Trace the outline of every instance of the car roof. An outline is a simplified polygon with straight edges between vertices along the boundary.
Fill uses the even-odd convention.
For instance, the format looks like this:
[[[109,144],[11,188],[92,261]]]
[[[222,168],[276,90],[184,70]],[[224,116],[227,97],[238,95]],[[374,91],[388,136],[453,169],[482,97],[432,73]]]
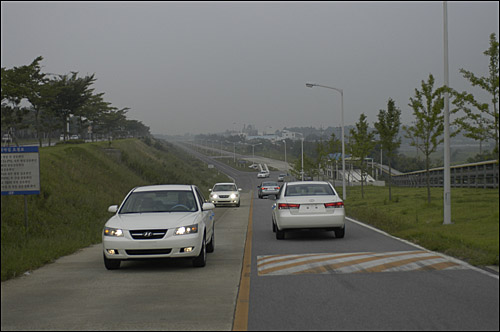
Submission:
[[[235,185],[235,183],[217,183],[213,186],[220,185]]]
[[[291,185],[308,184],[330,184],[329,182],[325,181],[297,181],[293,182],[287,182],[287,185]]]
[[[192,189],[192,185],[166,184],[168,185],[157,185],[143,186],[134,188],[133,192],[137,192],[158,191],[191,191]]]

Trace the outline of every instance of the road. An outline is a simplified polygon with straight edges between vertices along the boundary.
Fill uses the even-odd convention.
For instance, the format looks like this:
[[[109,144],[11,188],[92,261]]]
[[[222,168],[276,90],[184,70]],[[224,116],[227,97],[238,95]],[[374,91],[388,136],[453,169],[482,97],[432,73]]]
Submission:
[[[345,239],[336,239],[332,232],[313,232],[287,233],[285,240],[276,240],[271,228],[271,206],[274,199],[257,199],[256,187],[259,182],[254,172],[240,172],[192,151],[197,156],[231,176],[244,191],[240,208],[216,208],[216,249],[208,258],[207,267],[194,269],[188,261],[126,262],[117,272],[104,269],[99,245],[83,249],[22,277],[2,283],[1,330],[231,330],[234,325],[250,330],[499,330],[499,276],[481,271],[462,262],[427,251],[368,227],[353,220],[347,220]],[[249,272],[245,272],[243,257],[247,259]],[[242,310],[235,311],[236,304],[242,304]],[[246,241],[247,227],[251,237]],[[272,172],[272,179],[280,172]],[[390,267],[392,272],[381,272]]]

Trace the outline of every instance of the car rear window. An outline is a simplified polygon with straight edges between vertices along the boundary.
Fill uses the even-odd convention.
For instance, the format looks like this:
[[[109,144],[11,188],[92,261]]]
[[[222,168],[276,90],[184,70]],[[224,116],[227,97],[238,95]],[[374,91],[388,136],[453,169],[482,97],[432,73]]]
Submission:
[[[289,185],[286,187],[285,196],[304,196],[325,195],[335,195],[335,193],[331,187],[327,184],[300,184],[296,185]]]

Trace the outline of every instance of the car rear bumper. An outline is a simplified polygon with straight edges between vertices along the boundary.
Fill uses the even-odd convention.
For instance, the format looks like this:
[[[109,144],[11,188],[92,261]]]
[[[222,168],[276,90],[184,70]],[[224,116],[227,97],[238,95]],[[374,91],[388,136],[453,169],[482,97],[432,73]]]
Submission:
[[[281,211],[279,216],[275,217],[276,224],[279,230],[292,229],[311,229],[320,228],[318,229],[327,228],[340,228],[344,227],[345,223],[345,216],[344,212],[337,211],[333,214],[317,214],[293,215],[286,211]]]

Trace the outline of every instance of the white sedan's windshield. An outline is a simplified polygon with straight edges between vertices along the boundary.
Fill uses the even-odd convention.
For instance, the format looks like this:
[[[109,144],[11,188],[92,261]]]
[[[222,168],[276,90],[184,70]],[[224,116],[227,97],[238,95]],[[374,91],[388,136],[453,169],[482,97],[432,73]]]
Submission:
[[[213,189],[213,191],[237,191],[237,189],[235,185],[215,185]]]
[[[288,185],[285,192],[285,196],[304,196],[325,195],[335,195],[335,194],[331,187],[327,184],[301,184],[297,185]]]
[[[160,212],[192,212],[197,211],[197,205],[192,191],[152,191],[150,192],[135,192],[130,195],[122,207],[119,213],[137,213]]]

